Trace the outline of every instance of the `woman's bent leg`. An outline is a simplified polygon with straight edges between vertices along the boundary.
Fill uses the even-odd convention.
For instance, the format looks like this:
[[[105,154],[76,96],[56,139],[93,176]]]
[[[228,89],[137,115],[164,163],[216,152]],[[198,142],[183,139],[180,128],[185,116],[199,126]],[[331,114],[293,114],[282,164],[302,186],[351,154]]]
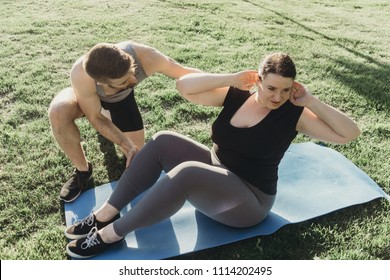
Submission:
[[[275,197],[264,194],[254,193],[248,185],[237,176],[231,172],[223,168],[214,166],[196,161],[189,161],[180,164],[174,168],[156,183],[134,207],[120,219],[114,222],[114,230],[119,236],[123,236],[136,229],[148,226],[159,222],[171,216],[177,212],[187,200],[199,211],[213,219],[224,224],[235,227],[245,227],[252,226],[260,222],[266,217],[270,210]]]
[[[160,177],[162,171],[168,172],[173,168],[183,162],[191,160],[207,163],[211,163],[210,151],[207,147],[189,138],[174,132],[164,131],[154,135],[134,158],[119,180],[116,188],[107,202],[120,211],[123,208],[137,196],[152,186]]]

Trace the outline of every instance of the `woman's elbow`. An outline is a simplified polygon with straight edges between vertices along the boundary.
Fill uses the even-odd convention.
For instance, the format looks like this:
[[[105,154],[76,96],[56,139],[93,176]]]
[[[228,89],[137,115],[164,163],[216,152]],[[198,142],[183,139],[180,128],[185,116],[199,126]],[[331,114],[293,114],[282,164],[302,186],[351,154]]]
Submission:
[[[183,94],[184,90],[185,92],[185,87],[183,85],[183,81],[179,79],[177,79],[176,82],[176,90],[181,94]]]
[[[361,134],[361,130],[356,126],[356,127],[353,133],[349,142],[350,142],[358,138]]]
[[[354,130],[349,133],[350,134],[346,136],[341,139],[338,144],[347,144],[351,142],[359,137],[361,133],[360,129],[356,126]]]
[[[177,80],[176,81],[176,89],[182,97],[186,98],[190,94],[188,90],[188,88],[185,84],[185,82],[180,79],[179,79]]]

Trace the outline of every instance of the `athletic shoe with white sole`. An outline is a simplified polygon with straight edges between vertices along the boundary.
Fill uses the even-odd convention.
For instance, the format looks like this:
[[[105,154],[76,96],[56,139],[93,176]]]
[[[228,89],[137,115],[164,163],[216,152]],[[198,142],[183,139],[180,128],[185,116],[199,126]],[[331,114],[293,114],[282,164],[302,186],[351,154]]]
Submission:
[[[91,229],[95,227],[99,230],[104,227],[108,225],[121,217],[118,213],[114,218],[106,222],[101,222],[97,220],[94,214],[90,214],[90,215],[86,217],[80,221],[75,222],[74,224],[70,226],[65,229],[65,236],[69,239],[78,239],[86,237],[91,230]]]
[[[88,171],[80,171],[76,169],[74,171],[71,177],[63,186],[60,192],[60,199],[64,201],[65,202],[71,202],[75,200],[81,193],[87,189],[89,180],[92,178],[92,167],[91,163],[88,163],[88,167],[89,167]]]
[[[74,240],[67,244],[66,248],[67,254],[71,257],[81,259],[90,258],[101,253],[110,248],[120,243],[124,240],[124,237],[118,241],[111,243],[105,243],[100,236],[96,227],[91,229],[91,230],[85,238]]]

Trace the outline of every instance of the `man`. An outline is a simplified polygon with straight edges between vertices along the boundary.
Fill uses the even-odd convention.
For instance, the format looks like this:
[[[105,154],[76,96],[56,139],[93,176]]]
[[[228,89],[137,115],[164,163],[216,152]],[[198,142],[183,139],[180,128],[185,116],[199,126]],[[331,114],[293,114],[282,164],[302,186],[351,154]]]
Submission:
[[[145,140],[143,122],[134,97],[134,88],[147,77],[156,73],[160,73],[172,78],[177,79],[186,74],[199,71],[181,65],[152,47],[128,41],[115,44],[101,43],[94,46],[88,53],[77,60],[71,70],[71,87],[64,89],[52,100],[49,110],[49,117],[53,134],[60,147],[76,168],[71,177],[63,186],[60,193],[60,199],[66,202],[70,202],[76,199],[85,189],[92,175],[92,165],[88,162],[81,144],[79,130],[75,123],[76,119],[85,116],[93,127],[103,136],[117,145],[126,157],[126,168],[134,156],[144,144]]]

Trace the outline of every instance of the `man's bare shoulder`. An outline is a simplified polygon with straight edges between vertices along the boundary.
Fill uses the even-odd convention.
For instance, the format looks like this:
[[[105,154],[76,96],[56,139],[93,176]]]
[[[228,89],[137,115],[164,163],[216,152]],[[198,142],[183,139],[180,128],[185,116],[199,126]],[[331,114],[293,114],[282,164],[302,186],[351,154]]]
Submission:
[[[132,43],[133,48],[137,55],[147,75],[149,76],[157,72],[158,72],[160,66],[158,66],[168,58],[157,49],[153,47],[144,44],[136,43]]]
[[[159,51],[151,46],[144,44],[132,41],[127,41],[130,43],[137,54],[137,56],[144,56],[145,58],[150,56],[151,55],[158,53],[158,52]]]
[[[80,57],[73,65],[71,71],[70,77],[72,86],[77,93],[75,93],[79,96],[86,96],[97,93],[96,92],[96,87],[95,82],[86,72],[83,66],[83,57]]]

